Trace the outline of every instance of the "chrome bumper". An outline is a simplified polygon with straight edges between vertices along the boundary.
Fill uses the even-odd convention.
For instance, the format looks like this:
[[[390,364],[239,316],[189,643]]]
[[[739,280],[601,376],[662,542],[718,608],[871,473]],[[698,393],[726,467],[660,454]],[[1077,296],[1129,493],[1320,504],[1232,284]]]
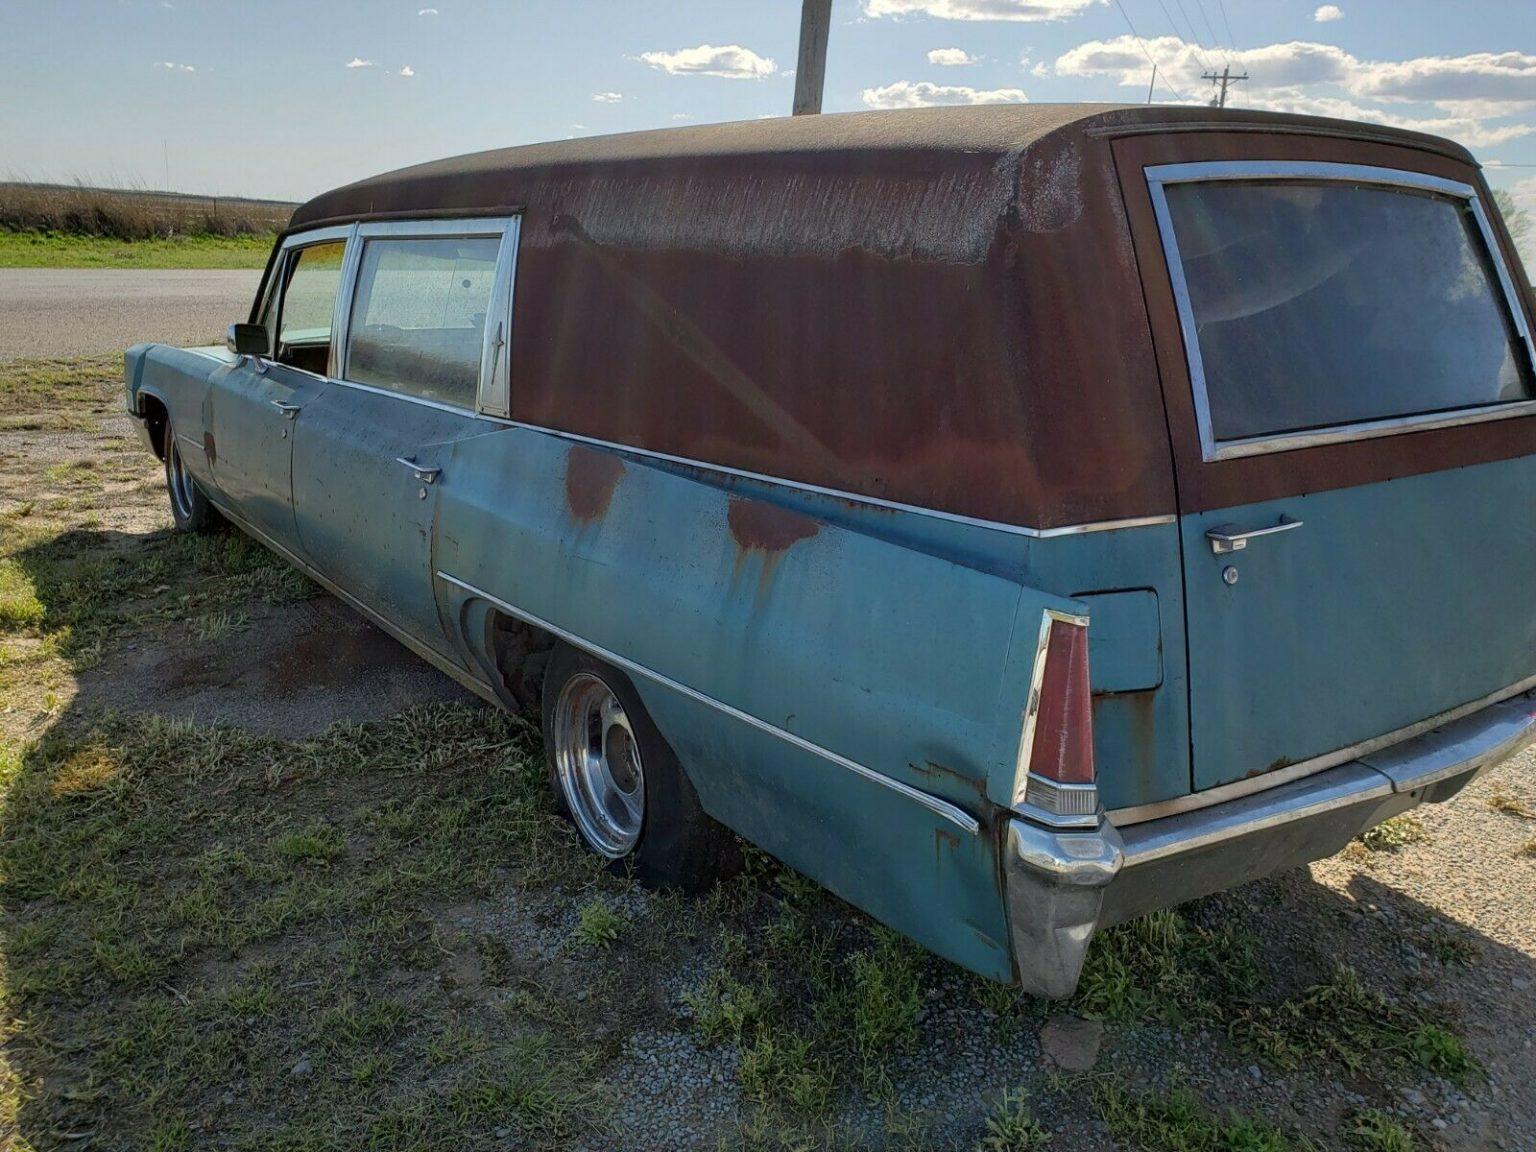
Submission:
[[[1073,993],[1093,932],[1133,917],[1334,854],[1360,832],[1417,804],[1447,801],[1478,774],[1536,741],[1536,691],[1485,708],[1417,737],[1316,774],[1247,797],[1120,828],[1103,819],[1096,830],[1056,831],[1016,817],[1009,821],[1004,845],[1006,888],[1015,970],[1024,991],[1058,999]]]

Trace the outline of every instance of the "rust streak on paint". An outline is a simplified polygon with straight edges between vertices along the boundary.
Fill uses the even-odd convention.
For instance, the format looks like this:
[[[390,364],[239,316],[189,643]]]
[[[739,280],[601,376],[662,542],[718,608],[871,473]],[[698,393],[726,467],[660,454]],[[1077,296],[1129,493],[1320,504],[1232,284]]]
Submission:
[[[615,490],[626,469],[624,462],[616,455],[577,444],[568,449],[565,482],[566,501],[573,516],[580,521],[591,521],[603,517],[608,510]]]
[[[817,521],[809,517],[766,502],[736,498],[731,498],[727,518],[733,539],[743,552],[756,550],[771,554],[785,551],[798,541],[815,536],[821,527]]]
[[[959,835],[943,828],[934,828],[935,857],[936,863],[942,862],[942,849],[947,847],[952,856],[958,849],[960,844]]]
[[[203,446],[206,459],[210,466],[215,465],[217,458],[216,444],[214,436],[211,432],[205,431],[203,437]]]
[[[986,779],[967,774],[951,767],[931,761],[926,761],[921,764],[909,762],[909,768],[930,780],[948,779],[983,798],[986,794]]]

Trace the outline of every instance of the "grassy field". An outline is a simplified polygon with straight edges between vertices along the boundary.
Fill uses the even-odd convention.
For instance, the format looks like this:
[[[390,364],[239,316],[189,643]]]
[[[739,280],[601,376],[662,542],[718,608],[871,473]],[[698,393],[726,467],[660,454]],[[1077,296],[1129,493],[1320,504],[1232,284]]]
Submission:
[[[0,267],[262,268],[277,232],[285,227],[294,205],[278,202],[72,186],[0,182]]]
[[[1108,1057],[1089,1073],[1051,1071],[1034,1037],[1061,1009],[972,978],[875,925],[805,879],[750,851],[745,871],[698,901],[644,892],[596,867],[549,805],[536,729],[479,703],[403,704],[378,720],[273,730],[176,715],[178,693],[243,675],[311,611],[318,590],[240,535],[172,536],[158,467],[126,433],[113,360],[0,365],[0,1148],[375,1150],[683,1146],[759,1149],[965,1149],[1000,1152],[1118,1147],[1172,1152],[1405,1151],[1429,1147],[1394,1107],[1404,1088],[1441,1083],[1472,1092],[1483,1075],[1447,1014],[1339,961],[1340,949],[1323,938],[1261,939],[1274,890],[1138,920],[1097,940],[1072,1014],[1104,1024]],[[363,674],[337,637],[325,633],[326,669],[300,669],[276,698],[296,703]],[[1402,823],[1360,853],[1412,852],[1421,831]],[[1282,1106],[1292,1091],[1337,1093],[1338,1107]],[[154,694],[136,696],[133,669],[155,668]],[[1413,941],[1438,927],[1391,927]],[[1286,910],[1327,921],[1341,909]],[[1262,1093],[1249,1068],[1285,1089]],[[1447,948],[1445,971],[1471,959]]]
[[[257,269],[264,267],[276,234],[252,234],[233,236],[196,236],[135,240],[41,232],[0,232],[0,267],[24,268]]]

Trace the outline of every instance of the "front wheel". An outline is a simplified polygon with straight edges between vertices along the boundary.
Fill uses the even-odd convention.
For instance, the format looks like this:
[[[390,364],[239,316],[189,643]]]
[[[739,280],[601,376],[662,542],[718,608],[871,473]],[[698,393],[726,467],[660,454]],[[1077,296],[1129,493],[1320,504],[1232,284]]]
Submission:
[[[179,532],[197,534],[210,532],[218,526],[218,514],[201,490],[185,465],[173,426],[168,421],[165,428],[164,460],[167,486],[175,530]]]
[[[693,788],[674,753],[655,726],[627,678],[616,669],[568,645],[558,646],[549,663],[543,685],[542,727],[551,783],[561,810],[572,821],[586,847],[608,860],[613,871],[629,869],[647,886],[701,890],[731,870],[738,856],[733,836],[704,812]]]

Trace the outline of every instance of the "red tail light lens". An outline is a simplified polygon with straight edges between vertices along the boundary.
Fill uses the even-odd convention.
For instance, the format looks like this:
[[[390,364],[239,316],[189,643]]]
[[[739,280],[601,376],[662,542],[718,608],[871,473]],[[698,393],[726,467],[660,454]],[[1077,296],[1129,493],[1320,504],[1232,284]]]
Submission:
[[[1026,814],[1054,823],[1086,823],[1097,818],[1098,801],[1093,754],[1091,691],[1089,677],[1087,620],[1048,611],[1044,623],[1032,690],[1022,730],[1014,792],[1014,805]]]

